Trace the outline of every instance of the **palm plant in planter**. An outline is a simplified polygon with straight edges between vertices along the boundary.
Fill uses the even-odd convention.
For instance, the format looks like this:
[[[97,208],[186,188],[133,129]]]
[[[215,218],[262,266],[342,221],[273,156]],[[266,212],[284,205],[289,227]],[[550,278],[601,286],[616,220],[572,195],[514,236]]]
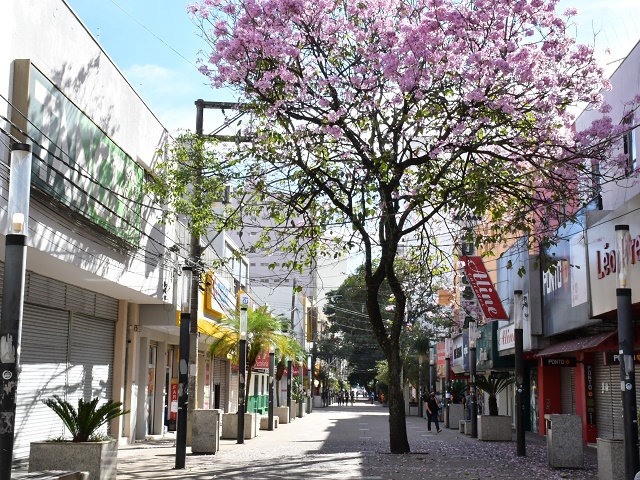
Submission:
[[[130,412],[121,409],[123,403],[110,400],[98,408],[99,397],[86,402],[81,398],[79,398],[77,410],[67,401],[56,395],[51,398],[42,401],[43,403],[54,411],[62,421],[72,436],[71,442],[80,442],[101,441],[105,439],[103,435],[97,433],[98,429],[113,419]]]
[[[497,395],[508,386],[514,383],[514,377],[504,378],[488,378],[484,376],[477,376],[476,379],[475,386],[489,395],[489,416],[498,416]]]
[[[30,447],[29,464],[29,471],[57,470],[80,471],[88,471],[91,479],[102,480],[116,479],[117,461],[117,444],[115,440],[99,432],[100,428],[113,419],[130,412],[122,409],[121,402],[108,401],[99,407],[99,397],[88,401],[79,398],[77,409],[67,401],[58,396],[53,397],[42,402],[56,413],[70,433],[71,441],[59,440],[40,442],[32,442]]]
[[[511,416],[498,416],[497,395],[514,382],[514,378],[488,378],[484,376],[477,376],[475,386],[489,395],[489,416],[481,415],[477,417],[478,423],[478,439],[485,441],[511,441],[512,433]]]

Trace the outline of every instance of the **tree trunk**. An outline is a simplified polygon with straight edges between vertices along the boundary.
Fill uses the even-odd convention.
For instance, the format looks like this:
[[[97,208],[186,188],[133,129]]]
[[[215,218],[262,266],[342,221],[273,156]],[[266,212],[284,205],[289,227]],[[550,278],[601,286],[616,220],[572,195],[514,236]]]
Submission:
[[[410,452],[410,447],[408,441],[406,425],[406,417],[404,397],[402,385],[402,363],[399,354],[399,349],[391,352],[391,358],[388,359],[389,367],[388,403],[389,411],[390,445],[390,451],[394,454],[402,454]]]
[[[493,395],[489,395],[488,403],[489,409],[489,415],[492,416],[496,416],[498,415],[497,396],[492,394]]]
[[[276,383],[276,406],[280,407],[280,380],[282,379],[286,365],[285,364],[284,357],[281,357],[276,367],[275,379]]]

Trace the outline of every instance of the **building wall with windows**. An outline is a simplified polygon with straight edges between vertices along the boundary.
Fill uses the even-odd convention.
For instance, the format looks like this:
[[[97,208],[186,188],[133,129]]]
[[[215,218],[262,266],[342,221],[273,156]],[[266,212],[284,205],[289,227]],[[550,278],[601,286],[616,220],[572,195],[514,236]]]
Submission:
[[[177,254],[166,249],[176,243],[173,228],[162,224],[158,210],[144,194],[144,184],[167,138],[167,131],[71,9],[63,0],[11,0],[0,3],[0,16],[5,22],[0,34],[0,174],[0,258],[4,258],[10,152],[12,142],[32,144],[33,155],[30,216],[27,237],[27,273],[21,359],[22,370],[18,382],[14,460],[27,458],[29,442],[65,434],[60,420],[40,401],[56,394],[73,401],[96,397],[123,401],[132,413],[112,422],[109,433],[128,442],[162,428],[166,392],[165,371],[173,360],[167,354],[176,343],[174,287],[176,268],[180,261]],[[147,318],[143,306],[156,306],[162,314]],[[172,326],[165,329],[167,315],[174,320]],[[149,329],[148,325],[154,321],[164,328]]]

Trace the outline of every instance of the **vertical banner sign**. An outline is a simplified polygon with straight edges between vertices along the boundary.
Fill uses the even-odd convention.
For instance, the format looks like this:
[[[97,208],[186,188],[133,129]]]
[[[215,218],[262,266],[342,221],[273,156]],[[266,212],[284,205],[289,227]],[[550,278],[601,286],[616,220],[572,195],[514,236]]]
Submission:
[[[488,273],[481,257],[477,256],[461,256],[459,261],[463,262],[466,275],[487,320],[509,320],[498,294]]]
[[[178,378],[171,378],[170,393],[170,407],[169,416],[170,420],[177,421],[178,403]]]
[[[593,365],[589,364],[585,364],[585,378],[586,400],[587,425],[596,425],[595,393],[594,382],[594,378]]]

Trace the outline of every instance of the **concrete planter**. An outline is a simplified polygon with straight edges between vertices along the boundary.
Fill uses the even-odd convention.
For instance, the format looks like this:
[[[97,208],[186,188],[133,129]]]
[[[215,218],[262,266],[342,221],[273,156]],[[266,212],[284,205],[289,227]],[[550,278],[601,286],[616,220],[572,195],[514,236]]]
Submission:
[[[295,400],[291,400],[290,416],[290,420],[294,420],[296,418],[298,411],[298,405],[296,401]]]
[[[90,480],[115,480],[117,469],[117,444],[116,440],[97,442],[34,442],[30,443],[29,464],[29,472],[53,470],[80,471],[89,472]]]
[[[279,423],[282,424],[288,424],[290,419],[289,416],[289,408],[286,406],[282,406],[278,407],[274,407],[274,416],[277,416],[279,419]]]
[[[597,438],[598,480],[615,480],[625,478],[625,462],[624,441],[621,439],[607,439]]]
[[[511,416],[494,416],[478,415],[477,420],[477,428],[478,440],[485,441],[512,441],[512,431]]]
[[[454,429],[458,428],[460,420],[466,420],[465,416],[465,412],[464,408],[462,404],[450,404],[449,407],[449,422],[450,428]]]
[[[219,451],[220,443],[220,416],[223,410],[217,409],[195,409],[193,417],[192,434],[192,453],[213,454]]]
[[[222,429],[221,434],[221,438],[226,439],[237,439],[238,433],[238,422],[237,413],[223,413],[221,416]],[[252,439],[258,434],[260,418],[259,414],[245,413],[244,426],[244,439]]]

